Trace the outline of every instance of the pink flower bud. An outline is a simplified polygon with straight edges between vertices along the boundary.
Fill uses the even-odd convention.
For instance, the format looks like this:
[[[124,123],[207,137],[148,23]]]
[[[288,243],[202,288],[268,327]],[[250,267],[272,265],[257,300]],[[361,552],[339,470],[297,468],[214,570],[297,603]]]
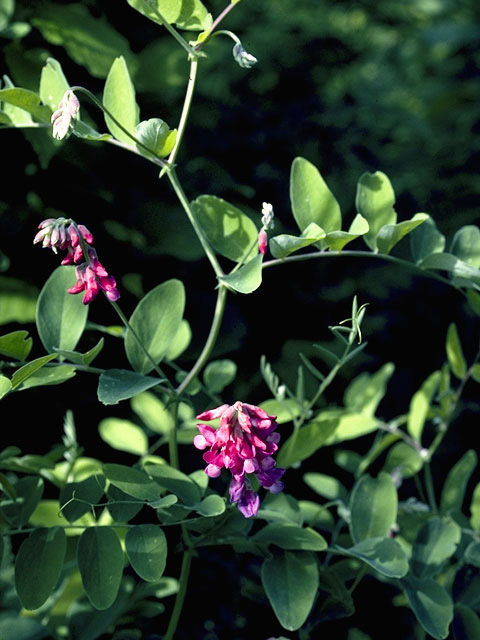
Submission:
[[[267,235],[265,229],[262,228],[259,233],[258,236],[258,244],[259,250],[261,254],[265,255],[267,247],[268,242]]]

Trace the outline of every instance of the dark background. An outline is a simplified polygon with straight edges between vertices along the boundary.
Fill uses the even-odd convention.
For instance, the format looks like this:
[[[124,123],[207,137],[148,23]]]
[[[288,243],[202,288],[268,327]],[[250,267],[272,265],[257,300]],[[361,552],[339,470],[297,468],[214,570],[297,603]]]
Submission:
[[[215,38],[201,63],[191,115],[178,162],[178,174],[189,199],[204,193],[221,196],[250,215],[259,226],[262,201],[272,202],[276,217],[275,233],[295,232],[288,192],[291,161],[299,155],[316,164],[341,205],[345,230],[355,215],[355,185],[362,172],[382,170],[389,176],[396,192],[399,221],[419,212],[429,212],[447,238],[447,250],[455,231],[463,225],[478,223],[480,150],[479,9],[475,0],[397,1],[244,0],[221,25],[239,35],[246,49],[260,60],[250,71],[236,67],[231,55],[232,41]],[[182,279],[187,291],[186,316],[195,337],[179,363],[188,370],[207,336],[215,301],[213,273],[166,179],[158,181],[155,166],[109,145],[87,143],[72,137],[64,144],[52,143],[45,131],[5,131],[1,133],[3,155],[0,203],[2,289],[28,295],[30,285],[40,289],[59,259],[31,244],[37,224],[46,217],[64,215],[86,224],[94,234],[100,259],[120,283],[122,307],[128,317],[143,293],[171,277]],[[361,357],[343,370],[325,397],[325,404],[341,404],[345,385],[362,370],[374,372],[387,360],[397,367],[379,412],[386,420],[407,411],[410,398],[425,378],[445,361],[444,342],[448,323],[456,321],[468,361],[472,360],[478,348],[478,322],[456,290],[423,276],[368,258],[327,258],[266,270],[262,288],[249,296],[230,295],[216,357],[230,357],[238,364],[238,378],[225,392],[225,401],[243,400],[258,403],[270,396],[257,370],[263,353],[285,381],[293,385],[300,352],[312,353],[311,342],[329,342],[328,326],[348,317],[353,295],[369,305],[362,331],[369,344]],[[188,71],[184,52],[159,28],[119,0],[82,2],[94,18],[105,19],[122,35],[114,44],[127,58],[142,118],[160,117],[174,128],[181,110]],[[7,443],[45,452],[61,438],[63,415],[72,408],[87,452],[107,460],[114,454],[97,436],[97,423],[105,416],[129,417],[128,403],[109,408],[96,403],[96,378],[79,375],[61,387],[28,391],[28,401],[34,409],[35,429],[28,408],[20,410],[17,394],[3,400],[5,409],[21,424]],[[74,36],[61,47],[44,25],[48,2],[18,2],[15,18],[35,25],[23,39],[4,40],[2,70],[18,85],[38,91],[39,71],[48,55],[59,60],[70,83],[84,85],[100,97],[106,73],[71,47]],[[220,637],[232,637],[230,612],[241,606],[236,599],[238,559],[213,552],[194,572],[205,595],[223,594],[210,619],[225,620],[226,629],[215,628]],[[476,447],[477,388],[470,382],[457,418],[433,472],[439,480],[466,449]],[[323,450],[290,476],[289,492],[300,497],[306,493],[300,477],[306,469],[337,473],[328,450]],[[362,618],[362,602],[387,588],[368,582],[358,590],[358,625],[375,638],[385,637],[377,619]],[[264,619],[257,635],[249,619],[248,637],[262,639],[272,635],[276,619],[261,606],[241,615]],[[127,367],[120,342],[111,337],[95,365]],[[119,324],[106,301],[100,298],[91,306],[90,320],[102,324]],[[195,616],[186,609],[184,637],[215,639],[201,629],[207,613],[191,629]],[[6,316],[6,296],[0,297],[0,316],[6,331],[22,328]],[[30,317],[19,317],[35,338],[34,356],[44,354]],[[82,351],[94,345],[99,335],[88,331],[78,346]],[[184,464],[193,470],[199,462],[194,452],[182,450]],[[106,130],[100,115],[81,101],[99,129]],[[215,17],[222,9],[223,3],[213,0],[207,5]],[[361,454],[369,449],[369,438],[355,444]],[[398,255],[409,255],[408,239],[398,247]],[[346,637],[346,629],[336,622],[336,637]],[[206,401],[201,396],[192,399],[201,411]],[[54,2],[57,11],[72,3]],[[365,248],[361,240],[351,248]]]

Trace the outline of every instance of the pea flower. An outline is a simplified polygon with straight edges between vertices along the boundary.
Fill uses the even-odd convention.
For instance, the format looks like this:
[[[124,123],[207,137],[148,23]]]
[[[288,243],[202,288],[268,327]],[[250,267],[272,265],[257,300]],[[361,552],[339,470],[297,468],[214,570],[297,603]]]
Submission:
[[[274,218],[273,207],[270,203],[262,202],[262,227],[258,235],[258,245],[260,253],[265,255],[268,243],[268,239],[267,235],[266,230],[274,228]]]
[[[246,518],[257,515],[260,503],[259,497],[252,487],[246,474],[254,474],[261,486],[273,493],[281,492],[285,486],[280,480],[286,470],[277,468],[273,455],[278,449],[279,434],[275,431],[278,425],[274,417],[269,415],[260,407],[236,401],[234,405],[224,404],[212,410],[198,414],[197,419],[207,421],[220,418],[220,424],[217,430],[205,424],[196,424],[201,434],[194,437],[193,444],[199,450],[208,449],[202,457],[206,463],[205,473],[211,478],[219,477],[222,468],[228,469],[233,476],[229,489],[230,500]]]
[[[54,138],[61,140],[69,136],[71,127],[73,128],[72,121],[78,113],[80,106],[79,101],[71,89],[68,88],[58,106],[58,109],[52,114],[51,121],[53,125],[53,130],[52,134]]]
[[[83,304],[88,304],[95,299],[100,291],[104,292],[108,300],[115,302],[120,296],[117,288],[115,279],[108,273],[100,262],[96,250],[91,246],[95,243],[93,236],[85,225],[77,224],[71,219],[61,217],[46,219],[40,223],[38,231],[34,239],[34,244],[42,242],[42,248],[50,248],[57,254],[59,249],[67,252],[61,263],[62,265],[75,264],[77,281],[74,285],[67,290],[71,295],[84,291]]]

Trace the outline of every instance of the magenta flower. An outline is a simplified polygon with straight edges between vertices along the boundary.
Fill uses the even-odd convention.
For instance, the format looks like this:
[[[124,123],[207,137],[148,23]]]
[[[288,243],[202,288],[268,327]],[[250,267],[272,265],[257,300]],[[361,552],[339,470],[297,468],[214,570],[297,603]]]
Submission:
[[[50,218],[40,223],[39,227],[40,231],[35,236],[34,243],[42,242],[43,248],[51,248],[56,254],[58,249],[68,251],[61,262],[62,265],[75,264],[77,281],[74,286],[68,288],[69,293],[74,294],[84,291],[83,304],[88,304],[95,299],[100,291],[104,292],[108,300],[114,302],[120,297],[115,280],[105,269],[99,260],[96,251],[93,247],[94,239],[90,231],[82,224],[77,224],[72,220],[61,217],[57,219]]]
[[[116,301],[120,296],[117,288],[115,279],[110,276],[98,259],[95,249],[88,249],[89,261],[76,267],[76,272],[77,282],[71,287],[67,291],[72,294],[76,294],[85,291],[83,299],[83,304],[88,304],[96,298],[101,289],[104,292],[108,300],[112,302]]]
[[[197,424],[200,434],[195,437],[193,442],[195,447],[201,450],[208,448],[202,457],[207,464],[205,471],[212,478],[219,476],[222,468],[228,469],[233,477],[229,489],[230,501],[237,505],[242,514],[247,518],[257,515],[260,502],[258,494],[254,492],[246,474],[254,474],[262,487],[273,493],[281,492],[284,486],[280,479],[286,471],[277,467],[272,455],[278,450],[279,433],[275,432],[278,425],[274,417],[267,414],[263,409],[246,403],[237,402],[231,406],[226,404],[198,415],[199,420],[212,420],[220,417],[220,424],[217,430],[205,424]]]

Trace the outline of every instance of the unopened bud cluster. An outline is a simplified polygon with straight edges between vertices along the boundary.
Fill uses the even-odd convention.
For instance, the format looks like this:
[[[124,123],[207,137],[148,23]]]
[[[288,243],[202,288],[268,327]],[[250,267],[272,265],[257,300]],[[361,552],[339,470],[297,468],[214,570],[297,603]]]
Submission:
[[[73,220],[62,217],[46,219],[40,223],[39,230],[34,239],[34,244],[42,242],[42,248],[51,248],[56,254],[59,249],[67,252],[61,263],[62,265],[75,264],[77,281],[74,286],[68,289],[69,293],[75,294],[84,291],[83,304],[88,304],[97,297],[99,291],[103,291],[108,299],[113,302],[120,297],[114,277],[110,276],[98,259],[96,251],[93,247],[94,239],[90,231],[83,224],[76,224]]]
[[[78,114],[80,106],[79,101],[71,89],[68,89],[65,93],[58,106],[57,110],[52,114],[51,121],[53,125],[53,130],[52,134],[54,138],[61,140],[69,136],[73,126],[72,121]]]

